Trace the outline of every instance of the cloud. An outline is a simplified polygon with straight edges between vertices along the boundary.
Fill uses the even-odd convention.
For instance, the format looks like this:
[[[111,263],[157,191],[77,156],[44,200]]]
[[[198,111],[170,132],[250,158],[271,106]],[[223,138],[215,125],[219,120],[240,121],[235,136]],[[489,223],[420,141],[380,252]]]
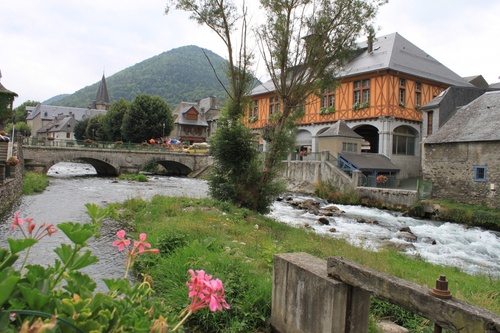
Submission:
[[[185,45],[195,45],[209,49],[227,59],[225,46],[211,30],[192,21],[187,13],[174,10],[168,15],[163,14],[167,1],[159,0],[105,0],[48,0],[42,1],[16,0],[2,4],[2,19],[0,23],[0,40],[3,46],[0,55],[1,84],[20,95],[14,102],[18,105],[27,100],[43,101],[60,93],[70,93],[99,81],[104,70],[107,77],[128,67],[166,51]],[[500,29],[500,21],[495,15],[500,12],[500,2],[493,0],[484,0],[479,3],[466,0],[414,1],[391,0],[380,9],[377,25],[381,27],[379,35],[397,32],[461,76],[482,74],[490,84],[499,80],[497,33]]]

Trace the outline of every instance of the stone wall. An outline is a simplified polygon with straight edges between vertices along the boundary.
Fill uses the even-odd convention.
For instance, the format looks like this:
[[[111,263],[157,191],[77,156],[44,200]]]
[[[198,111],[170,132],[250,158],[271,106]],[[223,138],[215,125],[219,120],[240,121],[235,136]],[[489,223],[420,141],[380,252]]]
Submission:
[[[383,203],[387,208],[394,209],[406,209],[412,206],[419,200],[419,196],[417,190],[405,190],[386,188],[361,187],[357,187],[356,190],[360,197],[369,199],[370,201]]]
[[[353,172],[353,178],[351,178],[341,170],[327,161],[312,161],[287,161],[283,173],[286,180],[287,190],[294,192],[299,192],[311,194],[314,193],[314,185],[320,181],[329,181],[333,183],[335,187],[342,191],[351,190],[355,190],[361,198],[365,198],[374,203],[381,202],[391,209],[406,209],[414,205],[419,199],[418,192],[414,190],[405,190],[386,188],[362,187],[357,187],[360,172]]]
[[[0,164],[0,214],[6,212],[12,205],[22,194],[22,187],[24,167],[23,160],[23,156],[20,142],[14,143],[14,155],[18,157],[20,161],[18,165],[14,167],[10,166],[10,177],[5,179],[5,166]]]
[[[497,189],[500,184],[500,164],[499,155],[500,143],[496,142],[475,142],[471,143],[424,144],[425,156],[423,170],[423,178],[432,180],[432,198],[439,199],[451,199],[464,204],[482,205],[486,205],[492,208],[500,209],[500,198],[497,193]],[[480,182],[474,181],[474,166],[486,166],[486,182]]]

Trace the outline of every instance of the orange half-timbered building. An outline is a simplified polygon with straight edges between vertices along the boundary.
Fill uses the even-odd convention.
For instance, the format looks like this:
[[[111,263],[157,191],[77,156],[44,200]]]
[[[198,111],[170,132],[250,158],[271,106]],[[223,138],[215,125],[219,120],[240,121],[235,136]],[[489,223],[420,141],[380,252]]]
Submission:
[[[375,38],[370,46],[366,41],[358,46],[363,51],[339,73],[338,87],[324,90],[319,96],[313,94],[305,105],[305,114],[300,121],[295,146],[314,152],[318,150],[318,136],[327,130],[336,122],[341,119],[352,129],[366,140],[368,144],[363,145],[365,153],[378,153],[387,156],[400,170],[400,178],[415,177],[420,176],[420,145],[422,117],[421,107],[430,101],[449,86],[461,86],[468,87],[472,85],[397,33]],[[273,83],[269,81],[255,88],[252,92],[252,104],[246,119],[249,127],[259,130],[263,128],[271,115],[280,111],[280,104],[275,95]]]

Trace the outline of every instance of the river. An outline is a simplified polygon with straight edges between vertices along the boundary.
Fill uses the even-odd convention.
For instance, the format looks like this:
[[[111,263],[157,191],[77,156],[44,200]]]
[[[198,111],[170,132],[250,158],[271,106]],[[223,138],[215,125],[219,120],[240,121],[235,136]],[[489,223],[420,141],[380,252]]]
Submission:
[[[308,226],[316,232],[326,236],[346,239],[351,244],[373,251],[378,251],[389,243],[404,245],[406,254],[416,256],[433,263],[454,266],[470,274],[483,273],[496,278],[500,278],[500,239],[495,233],[477,228],[466,228],[458,224],[415,219],[392,212],[359,206],[337,205],[345,214],[330,218],[330,225],[322,225],[318,223],[318,216],[294,208],[285,201],[276,201],[269,216],[281,222],[297,227]],[[41,194],[23,196],[8,215],[0,217],[0,245],[5,246],[7,237],[17,237],[9,232],[10,224],[14,212],[20,211],[22,217],[33,217],[35,223],[47,222],[56,224],[68,221],[87,222],[91,219],[85,214],[85,203],[95,203],[99,205],[135,198],[149,199],[155,195],[198,197],[207,197],[208,185],[206,181],[186,178],[150,176],[147,183],[96,177],[92,166],[83,164],[65,162],[56,164],[49,170],[50,186]],[[94,254],[99,257],[99,263],[91,266],[87,272],[97,280],[124,276],[124,255],[116,250],[112,245],[117,230],[124,229],[129,231],[133,230],[133,226],[114,221],[106,221],[103,226],[100,238],[92,240],[89,244]],[[53,249],[61,242],[67,241],[63,232],[57,232],[52,237],[43,239],[32,253],[29,262],[43,264],[53,263],[55,256]],[[401,237],[400,229],[407,226],[417,238],[416,242],[409,242]],[[359,218],[370,220],[377,220],[378,224],[358,222]],[[291,194],[294,201],[312,198]],[[320,201],[322,207],[328,207],[328,203],[315,199]]]

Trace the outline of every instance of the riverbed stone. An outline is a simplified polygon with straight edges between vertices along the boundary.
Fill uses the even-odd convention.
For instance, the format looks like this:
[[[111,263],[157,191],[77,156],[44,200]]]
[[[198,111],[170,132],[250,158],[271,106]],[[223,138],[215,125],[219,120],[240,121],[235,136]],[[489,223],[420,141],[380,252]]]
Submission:
[[[409,333],[408,329],[405,328],[394,323],[390,321],[385,320],[381,320],[383,321],[377,322],[377,327],[381,333]]]

